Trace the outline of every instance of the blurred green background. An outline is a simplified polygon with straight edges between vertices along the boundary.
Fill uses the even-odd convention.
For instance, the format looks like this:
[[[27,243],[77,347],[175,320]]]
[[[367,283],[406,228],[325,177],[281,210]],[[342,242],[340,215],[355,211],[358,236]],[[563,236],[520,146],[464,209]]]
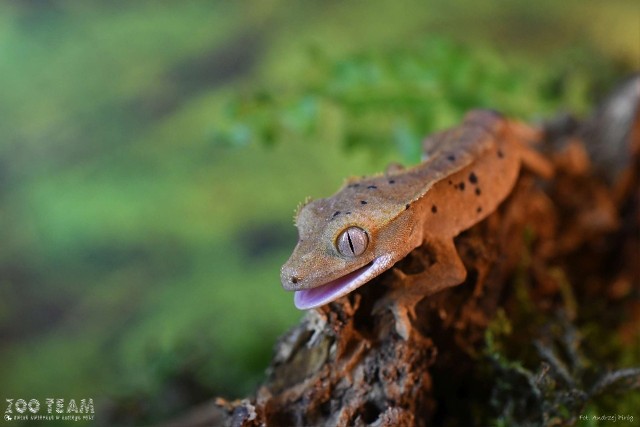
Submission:
[[[335,191],[345,177],[378,171],[389,161],[417,162],[420,137],[455,122],[471,107],[490,107],[531,121],[563,110],[582,114],[619,79],[640,67],[640,22],[637,2],[624,0],[443,2],[336,1],[144,2],[25,1],[0,2],[0,398],[94,398],[101,424],[137,424],[165,419],[214,396],[238,397],[250,392],[261,379],[276,338],[301,317],[279,283],[279,268],[296,242],[292,211],[306,196],[323,197]]]

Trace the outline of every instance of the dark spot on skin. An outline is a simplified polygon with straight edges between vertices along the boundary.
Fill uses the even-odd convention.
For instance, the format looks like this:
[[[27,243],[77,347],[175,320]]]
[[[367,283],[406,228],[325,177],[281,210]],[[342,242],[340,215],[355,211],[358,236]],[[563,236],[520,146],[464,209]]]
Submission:
[[[367,202],[363,200],[360,202],[362,205],[366,205],[367,203]]]
[[[502,150],[498,150],[497,153],[497,154],[499,158],[503,158],[504,156],[504,152],[503,154]]]
[[[377,186],[373,185],[370,185],[366,188],[371,189],[377,189]]]
[[[475,194],[479,196],[481,193],[481,192],[480,188],[476,188],[475,190]]]
[[[447,158],[448,160],[452,162],[455,161],[455,156],[451,155],[450,154]]]
[[[436,205],[432,205],[431,210],[432,213],[437,213],[437,207]]]
[[[332,216],[332,217],[336,217],[337,216],[341,213],[340,211],[336,211]]]
[[[293,284],[297,284],[299,280],[300,279],[296,276],[292,276],[291,279],[290,279]]]
[[[409,209],[410,205],[408,204],[406,204],[405,207],[406,210]]]
[[[465,187],[465,183],[464,182],[460,182],[457,187],[460,191],[464,191]]]
[[[477,176],[476,176],[474,172],[471,172],[469,176],[469,179],[470,183],[475,184],[478,182]]]
[[[477,207],[476,212],[477,210],[477,214],[478,213],[482,212],[482,207]]]
[[[451,185],[452,183],[452,181],[450,180],[448,180],[448,184]]]
[[[395,182],[395,180],[388,180],[389,185],[390,184],[394,184]]]
[[[349,215],[352,213],[349,211],[344,214]]]

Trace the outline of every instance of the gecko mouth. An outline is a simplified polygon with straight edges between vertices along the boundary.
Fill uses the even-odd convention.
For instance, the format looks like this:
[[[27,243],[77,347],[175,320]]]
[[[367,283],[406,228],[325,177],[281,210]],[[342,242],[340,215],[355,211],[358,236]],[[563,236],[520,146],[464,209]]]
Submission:
[[[297,308],[303,310],[309,309],[321,306],[331,302],[351,292],[378,275],[389,267],[390,261],[390,256],[383,256],[376,259],[372,262],[358,269],[339,278],[314,288],[296,291],[294,294],[294,303]]]

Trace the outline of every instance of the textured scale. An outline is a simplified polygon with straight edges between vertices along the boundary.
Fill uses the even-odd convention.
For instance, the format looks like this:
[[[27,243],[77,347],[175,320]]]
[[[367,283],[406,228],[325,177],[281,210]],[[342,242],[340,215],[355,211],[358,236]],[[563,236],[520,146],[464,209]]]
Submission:
[[[443,288],[461,283],[466,273],[453,244],[453,238],[494,211],[512,190],[522,162],[542,176],[551,176],[551,166],[526,144],[540,138],[537,131],[522,124],[505,119],[493,111],[476,110],[469,113],[458,127],[430,136],[424,143],[425,158],[419,165],[407,169],[391,166],[386,173],[362,179],[351,179],[332,197],[310,201],[299,210],[296,221],[299,233],[299,241],[293,253],[281,270],[281,280],[285,290],[296,291],[294,300],[297,307],[303,309],[320,306],[348,293],[388,269],[418,246],[428,244],[440,251],[438,260],[412,288],[403,292],[408,295],[421,294],[427,295]],[[356,227],[365,233],[366,248],[356,256],[345,247],[344,232],[351,227]]]

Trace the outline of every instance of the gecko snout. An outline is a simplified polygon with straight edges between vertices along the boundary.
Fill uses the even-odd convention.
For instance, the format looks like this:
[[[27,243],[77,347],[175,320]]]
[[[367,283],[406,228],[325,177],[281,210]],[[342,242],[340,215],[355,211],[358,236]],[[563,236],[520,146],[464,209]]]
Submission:
[[[303,280],[303,276],[299,272],[297,268],[290,266],[286,265],[282,267],[281,276],[281,281],[283,286],[285,290],[292,291],[297,290],[302,284]]]
[[[282,274],[282,283],[285,290],[292,291],[298,290],[301,285],[303,280],[301,276],[295,273],[291,273],[287,274]]]

